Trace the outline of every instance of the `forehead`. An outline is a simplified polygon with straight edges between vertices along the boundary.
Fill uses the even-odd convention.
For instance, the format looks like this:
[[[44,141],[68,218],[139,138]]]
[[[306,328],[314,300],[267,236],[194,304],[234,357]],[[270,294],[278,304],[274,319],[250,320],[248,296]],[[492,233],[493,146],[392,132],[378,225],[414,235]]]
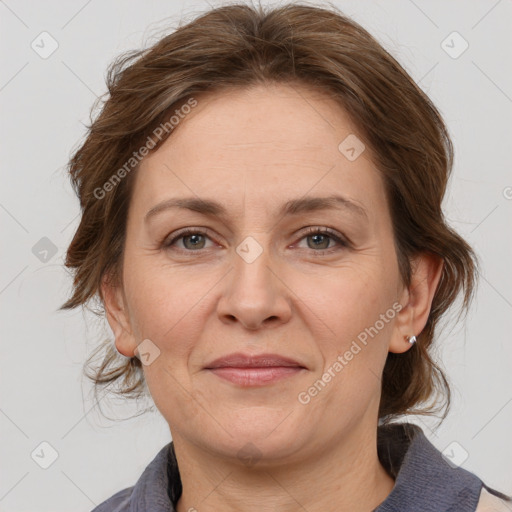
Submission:
[[[272,157],[280,160],[287,159],[300,160],[294,155],[299,155],[311,158],[319,156],[335,159],[339,156],[338,143],[347,136],[357,131],[349,116],[340,105],[324,93],[308,86],[298,85],[273,84],[266,86],[260,85],[242,89],[233,89],[215,93],[207,93],[197,97],[198,104],[179,124],[169,139],[171,145],[188,149],[196,149],[186,155],[189,161],[193,161],[195,154],[203,156],[198,150],[213,152],[222,160],[225,154],[229,157],[235,154],[246,155],[246,163],[258,153],[259,158]],[[194,147],[194,138],[201,138],[201,147]]]
[[[251,88],[204,94],[197,97],[197,105],[180,122],[168,139],[158,149],[143,160],[137,173],[134,201],[148,204],[179,196],[216,197],[218,201],[234,204],[242,193],[245,201],[262,207],[307,195],[328,195],[338,192],[349,198],[375,201],[382,190],[381,178],[372,161],[368,149],[364,149],[358,158],[351,161],[344,152],[343,142],[355,140],[362,143],[362,138],[348,115],[338,103],[322,92],[304,86],[279,84],[270,86],[256,86]]]

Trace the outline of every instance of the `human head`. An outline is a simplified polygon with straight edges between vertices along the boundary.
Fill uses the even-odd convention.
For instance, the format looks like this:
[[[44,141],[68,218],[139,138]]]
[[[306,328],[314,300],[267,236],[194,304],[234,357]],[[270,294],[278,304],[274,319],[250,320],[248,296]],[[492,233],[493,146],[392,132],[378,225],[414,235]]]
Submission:
[[[336,102],[348,116],[358,137],[365,145],[364,153],[379,171],[392,225],[397,266],[404,288],[410,287],[414,257],[427,253],[444,261],[428,317],[415,345],[403,353],[389,352],[383,369],[379,419],[388,419],[406,413],[427,411],[425,404],[440,385],[450,395],[445,378],[431,357],[430,350],[439,320],[463,289],[466,306],[473,290],[475,270],[473,253],[466,243],[446,224],[442,210],[442,202],[453,161],[453,149],[445,126],[437,109],[397,62],[374,38],[355,22],[334,11],[301,4],[291,4],[269,11],[244,5],[233,5],[212,10],[159,41],[152,48],[121,58],[111,67],[108,77],[109,96],[83,144],[70,161],[70,172],[82,206],[82,219],[68,251],[66,265],[75,271],[74,293],[63,307],[70,308],[86,303],[97,295],[103,302],[102,285],[106,280],[122,286],[122,267],[128,211],[140,162],[124,167],[140,148],[154,146],[147,151],[156,155],[160,147],[186,127],[187,115],[174,131],[154,132],[174,115],[180,118],[191,99],[210,98],[227,92],[248,90],[252,86],[288,84],[300,92],[300,84]],[[117,353],[109,340],[104,361],[94,378],[98,384],[119,383],[121,392],[134,396],[144,391],[142,365],[137,357],[125,358]]]

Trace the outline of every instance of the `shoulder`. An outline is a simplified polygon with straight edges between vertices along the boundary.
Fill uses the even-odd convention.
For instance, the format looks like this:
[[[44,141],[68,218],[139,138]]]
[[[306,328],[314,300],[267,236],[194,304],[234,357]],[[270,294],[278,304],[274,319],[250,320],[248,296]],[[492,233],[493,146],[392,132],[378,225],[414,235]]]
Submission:
[[[168,469],[174,469],[175,462],[172,442],[164,446],[146,467],[134,486],[126,488],[118,492],[94,508],[91,512],[136,512],[134,511],[168,512],[174,510],[168,494]],[[177,464],[175,471],[177,474]]]
[[[488,491],[484,484],[481,491],[479,500],[475,512],[512,512],[512,501],[507,501],[492,493]]]
[[[385,501],[377,508],[375,512],[395,512],[399,510],[445,511],[490,512],[512,512],[512,501],[506,501],[507,496],[489,487],[476,475],[456,464],[430,441],[419,426],[409,423],[396,423],[380,427],[378,438],[378,452],[382,465],[395,480],[395,485]]]
[[[126,488],[118,492],[94,508],[91,512],[128,512],[130,509],[131,497],[134,487]]]

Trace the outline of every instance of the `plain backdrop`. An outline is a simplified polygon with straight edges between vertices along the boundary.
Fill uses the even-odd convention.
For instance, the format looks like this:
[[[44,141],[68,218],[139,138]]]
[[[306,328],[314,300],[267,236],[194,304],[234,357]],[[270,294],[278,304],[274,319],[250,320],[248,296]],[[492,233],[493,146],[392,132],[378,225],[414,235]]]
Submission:
[[[66,175],[66,162],[84,134],[92,103],[106,90],[104,78],[107,65],[122,51],[150,45],[157,35],[175,28],[183,15],[187,20],[220,2],[164,0],[94,0],[52,1],[0,0],[1,68],[0,78],[1,156],[0,218],[2,238],[0,286],[1,324],[0,511],[88,511],[118,490],[133,485],[160,448],[171,439],[168,426],[157,411],[120,422],[103,419],[91,393],[91,383],[82,376],[82,364],[101,337],[111,333],[101,321],[78,312],[57,312],[70,293],[70,279],[63,266],[64,254],[78,222],[79,207]],[[478,294],[465,323],[451,324],[439,336],[439,354],[454,390],[451,413],[438,429],[436,419],[412,418],[440,450],[456,450],[463,467],[475,473],[489,485],[512,494],[512,301],[511,242],[512,208],[511,138],[512,88],[512,4],[510,0],[474,1],[336,1],[336,5],[370,31],[401,63],[438,106],[447,123],[455,146],[454,174],[444,203],[448,221],[473,245],[482,263]],[[100,402],[106,412],[120,418],[132,416],[138,409],[128,404],[110,405],[106,398]],[[43,457],[57,459],[46,469],[41,467]]]

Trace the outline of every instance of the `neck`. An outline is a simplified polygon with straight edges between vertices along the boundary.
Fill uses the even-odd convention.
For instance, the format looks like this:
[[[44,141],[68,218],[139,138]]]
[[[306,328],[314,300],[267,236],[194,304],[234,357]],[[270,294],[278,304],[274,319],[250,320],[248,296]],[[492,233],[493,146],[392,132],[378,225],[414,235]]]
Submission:
[[[275,510],[286,512],[304,511],[317,512],[334,509],[338,512],[367,512],[375,508],[386,499],[394,485],[394,481],[381,465],[377,455],[376,440],[376,425],[368,429],[356,428],[344,435],[343,440],[333,439],[331,443],[318,444],[297,462],[291,464],[267,465],[261,460],[252,467],[245,466],[238,460],[233,461],[207,453],[177,434],[173,435],[174,446],[179,466],[183,491],[176,508],[177,512],[212,512],[220,510],[227,512],[235,511],[256,512]]]

